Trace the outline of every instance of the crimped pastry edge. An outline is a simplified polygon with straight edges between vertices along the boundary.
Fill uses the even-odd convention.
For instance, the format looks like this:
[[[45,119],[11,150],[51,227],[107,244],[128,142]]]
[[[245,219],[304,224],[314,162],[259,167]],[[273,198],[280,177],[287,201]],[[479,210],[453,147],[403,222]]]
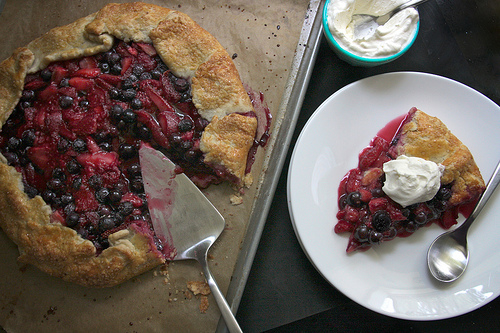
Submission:
[[[114,38],[132,41],[153,43],[160,57],[177,76],[195,75],[191,77],[194,102],[201,115],[210,119],[215,116],[225,117],[235,112],[246,112],[254,110],[236,69],[228,54],[216,40],[185,14],[154,5],[137,2],[121,4],[110,3],[96,13],[87,16],[67,25],[53,29],[23,47],[16,49],[11,56],[0,64],[0,125],[3,125],[20,99],[26,75],[42,69],[52,62],[92,55],[112,49]],[[151,237],[133,225],[109,236],[110,246],[98,256],[92,243],[80,237],[74,230],[50,221],[51,209],[39,195],[30,200],[24,192],[20,174],[12,167],[8,166],[5,158],[0,153],[0,226],[19,248],[21,262],[32,264],[48,274],[88,287],[111,287],[149,270],[165,262],[163,255],[157,250]],[[198,64],[190,64],[189,71],[182,72],[182,59],[176,62],[176,56],[182,57],[183,53],[173,54],[162,46],[167,32],[165,27],[170,19],[183,21],[184,29],[191,27],[202,34],[197,37],[210,40],[213,48],[213,53],[206,56],[206,60]],[[214,54],[223,61],[209,66],[209,70],[223,70],[223,75],[214,78],[222,80],[223,87],[236,86],[230,97],[219,105],[205,102],[214,100],[207,93],[214,93],[214,89],[210,87],[211,82],[197,83],[195,77],[215,77],[209,73],[203,71],[203,64],[211,59]],[[243,125],[245,132],[255,133],[256,124]],[[191,47],[196,45],[196,35],[191,33]],[[226,167],[224,157],[218,162]],[[246,155],[241,164],[246,166]],[[230,64],[223,63],[229,60]]]

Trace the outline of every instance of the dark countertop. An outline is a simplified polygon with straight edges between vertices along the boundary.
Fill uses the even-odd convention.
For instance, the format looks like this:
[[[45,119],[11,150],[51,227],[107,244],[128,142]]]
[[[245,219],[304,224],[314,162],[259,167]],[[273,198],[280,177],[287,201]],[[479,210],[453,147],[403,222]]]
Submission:
[[[314,68],[288,154],[247,283],[237,314],[237,318],[245,332],[258,332],[353,331],[357,332],[378,331],[445,332],[496,331],[500,330],[500,298],[470,313],[450,319],[435,321],[410,321],[392,318],[371,311],[349,299],[323,279],[306,257],[295,235],[288,211],[286,185],[290,155],[298,135],[308,119],[320,104],[332,94],[346,85],[363,78],[388,72],[401,71],[413,71],[431,73],[454,79],[479,91],[500,105],[500,0],[433,0],[419,6],[421,21],[420,32],[412,48],[404,55],[392,63],[373,68],[353,67],[338,59],[323,38],[320,44]]]

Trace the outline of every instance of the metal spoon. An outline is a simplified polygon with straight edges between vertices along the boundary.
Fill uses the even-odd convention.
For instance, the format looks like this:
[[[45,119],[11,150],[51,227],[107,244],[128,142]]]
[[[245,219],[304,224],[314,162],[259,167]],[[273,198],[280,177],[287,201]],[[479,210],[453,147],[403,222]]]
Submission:
[[[395,14],[400,11],[410,7],[416,6],[429,0],[410,0],[396,7],[390,11],[382,15],[378,16],[371,15],[367,14],[353,14],[352,21],[355,25],[354,30],[354,34],[357,38],[361,38],[366,37],[372,35],[379,26],[384,24]]]
[[[500,162],[499,162],[483,193],[471,214],[461,226],[454,230],[445,233],[436,238],[429,248],[427,255],[428,266],[431,273],[436,279],[442,282],[452,282],[458,279],[464,272],[468,264],[469,258],[469,251],[467,247],[467,233],[469,228],[492,194],[500,181]]]

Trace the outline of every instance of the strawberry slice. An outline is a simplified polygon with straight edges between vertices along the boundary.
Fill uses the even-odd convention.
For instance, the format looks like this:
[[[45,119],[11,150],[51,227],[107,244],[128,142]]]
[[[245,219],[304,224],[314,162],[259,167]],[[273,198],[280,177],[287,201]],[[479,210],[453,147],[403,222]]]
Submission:
[[[54,67],[52,70],[52,80],[57,86],[64,78],[68,77],[69,73],[70,72],[66,69],[62,67],[58,66],[54,66]]]
[[[95,58],[93,57],[85,57],[79,61],[79,65],[81,69],[97,68],[98,66],[98,64]]]
[[[120,76],[109,74],[104,73],[99,76],[99,78],[103,80],[107,83],[116,87],[116,85],[117,87],[122,80],[122,79]],[[112,88],[111,86],[108,90]]]
[[[180,117],[174,112],[160,112],[157,117],[162,130],[164,134],[168,137],[178,131],[178,124],[180,120]]]
[[[24,87],[25,90],[38,90],[42,88],[47,86],[47,82],[46,82],[39,78],[31,81],[25,84]]]
[[[56,96],[58,91],[57,87],[53,84],[52,84],[48,86],[38,94],[40,100],[45,101]]]
[[[154,90],[148,87],[147,86],[146,91],[146,92],[149,98],[150,98],[160,111],[165,112],[175,112],[174,108]]]
[[[133,58],[131,57],[124,57],[122,60],[121,64],[122,66],[121,75],[123,76],[131,67],[133,60]]]
[[[144,43],[136,43],[136,45],[140,47],[145,53],[151,57],[157,56],[155,55],[157,54],[156,50],[153,45]]]
[[[35,147],[31,147],[27,150],[27,154],[30,160],[36,165],[43,170],[49,169],[55,162],[54,158],[56,154],[52,150],[49,144],[41,145]]]
[[[168,100],[174,102],[174,103],[179,102],[182,97],[182,96],[174,87],[169,77],[168,72],[164,72],[161,77],[161,81],[163,88],[163,92],[164,92],[167,99]]]
[[[118,165],[118,154],[115,152],[101,152],[97,153],[91,153],[81,154],[77,156],[77,161],[85,167],[104,169],[110,169],[117,165]]]
[[[82,68],[73,73],[73,76],[78,76],[86,78],[94,78],[101,74],[101,70],[98,68]]]
[[[90,79],[85,78],[81,77],[71,77],[73,78],[69,79],[69,85],[77,89],[77,90],[81,90],[86,91],[90,89],[94,84],[92,80]]]
[[[157,121],[151,114],[147,112],[139,109],[136,113],[138,117],[138,121],[144,124],[151,132],[154,140],[161,146],[168,149],[170,145],[167,138],[164,133],[163,133],[159,123]]]
[[[91,190],[84,186],[82,186],[79,190],[74,193],[75,203],[76,207],[76,211],[79,212],[94,211],[98,209],[99,205],[96,199],[94,194]]]

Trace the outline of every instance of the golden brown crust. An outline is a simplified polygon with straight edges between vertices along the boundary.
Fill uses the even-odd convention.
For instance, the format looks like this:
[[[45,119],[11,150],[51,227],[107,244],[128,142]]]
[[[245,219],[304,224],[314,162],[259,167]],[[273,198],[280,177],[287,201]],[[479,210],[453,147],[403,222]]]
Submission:
[[[185,75],[192,80],[192,89],[199,95],[197,105],[202,111],[222,107],[212,102],[219,94],[223,96],[227,93],[217,89],[208,80],[218,78],[206,70],[221,70],[220,89],[230,89],[233,100],[225,97],[222,106],[224,113],[222,119],[215,119],[213,126],[209,125],[210,135],[229,142],[211,142],[204,150],[212,163],[222,164],[238,177],[243,177],[247,156],[256,128],[255,119],[250,117],[225,115],[243,110],[238,105],[246,105],[244,109],[248,111],[253,109],[229,55],[211,35],[200,27],[185,14],[149,4],[139,3],[109,4],[99,11],[68,25],[52,29],[23,48],[17,49],[12,56],[0,64],[0,125],[4,124],[19,100],[22,92],[26,75],[45,68],[50,62],[86,56],[109,50],[115,37],[127,41],[151,42],[168,66],[174,66],[174,73]],[[137,226],[132,226],[109,236],[110,247],[97,256],[95,247],[91,242],[82,238],[73,230],[51,220],[52,209],[38,196],[30,200],[24,192],[20,174],[12,167],[8,166],[4,157],[0,153],[0,226],[19,247],[20,261],[31,264],[50,274],[85,286],[100,287],[113,286],[165,262],[163,256],[156,249],[151,238]],[[228,132],[230,128],[235,131],[240,131],[240,139],[237,134]],[[230,145],[235,151],[229,152]],[[172,48],[172,42],[178,43]],[[188,56],[197,53],[196,57]]]
[[[483,192],[485,186],[484,181],[471,153],[467,147],[454,135],[451,132],[442,121],[435,117],[430,116],[419,110],[413,109],[410,113],[410,119],[402,126],[398,143],[398,154],[423,158],[445,166],[445,170],[441,179],[442,184],[448,184],[452,183],[452,190],[453,194],[450,203],[454,205],[466,202],[476,198]]]
[[[257,119],[237,114],[231,114],[220,119],[216,115],[212,120],[203,133],[199,148],[205,153],[205,162],[209,164],[219,165],[223,165],[230,173],[235,175],[238,179],[243,180],[245,173],[246,164],[241,163],[242,159],[246,160],[248,152],[253,143],[254,135],[257,125]]]

